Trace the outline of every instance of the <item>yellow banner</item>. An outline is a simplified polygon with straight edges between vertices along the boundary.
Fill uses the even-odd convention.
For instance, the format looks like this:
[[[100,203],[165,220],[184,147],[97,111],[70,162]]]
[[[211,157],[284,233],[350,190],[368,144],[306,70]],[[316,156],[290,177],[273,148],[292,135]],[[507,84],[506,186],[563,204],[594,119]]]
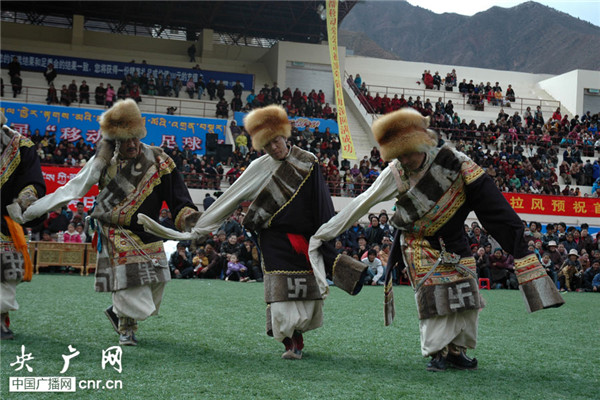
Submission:
[[[338,27],[338,0],[327,0],[326,5],[328,39],[331,64],[334,81],[336,105],[337,105],[339,134],[342,152],[342,158],[349,159],[357,159],[355,150],[348,126],[348,121],[344,101],[342,81],[340,70],[338,51],[338,41],[337,37]]]

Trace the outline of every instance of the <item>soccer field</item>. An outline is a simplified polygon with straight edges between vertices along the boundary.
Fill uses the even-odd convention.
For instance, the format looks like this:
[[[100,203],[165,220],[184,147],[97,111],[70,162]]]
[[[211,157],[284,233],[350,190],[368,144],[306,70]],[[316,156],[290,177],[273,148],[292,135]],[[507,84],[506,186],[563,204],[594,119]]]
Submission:
[[[598,349],[600,295],[589,293],[566,293],[564,307],[527,314],[519,291],[483,291],[487,306],[480,315],[478,348],[468,353],[479,359],[479,371],[425,372],[426,359],[420,355],[418,324],[412,289],[404,286],[394,288],[397,314],[392,327],[383,325],[383,287],[367,287],[354,298],[334,287],[325,303],[324,327],[305,334],[305,357],[299,361],[281,360],[282,345],[264,334],[265,312],[263,284],[199,280],[174,281],[167,285],[160,315],[140,323],[138,347],[123,347],[120,374],[108,362],[102,370],[102,352],[118,343],[118,338],[102,311],[111,303],[110,294],[94,292],[92,276],[35,275],[33,281],[18,286],[17,297],[22,309],[11,314],[11,325],[16,340],[1,342],[1,399],[73,398],[78,399],[503,399],[597,399],[600,376]],[[78,388],[75,393],[12,393],[8,391],[9,377],[61,377],[75,377],[78,383],[85,380],[101,380],[101,385],[120,380],[123,388]],[[32,371],[11,366],[21,354],[22,347],[34,358],[26,362]],[[80,353],[70,360],[68,371],[59,374],[65,363],[62,356],[72,355],[69,344]]]

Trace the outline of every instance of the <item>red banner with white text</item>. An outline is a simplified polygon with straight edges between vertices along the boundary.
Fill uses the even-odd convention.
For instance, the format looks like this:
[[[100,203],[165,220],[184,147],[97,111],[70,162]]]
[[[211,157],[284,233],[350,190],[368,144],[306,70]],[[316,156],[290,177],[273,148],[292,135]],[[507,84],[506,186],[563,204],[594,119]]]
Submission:
[[[512,193],[502,193],[512,207],[518,213],[578,217],[586,217],[591,218],[596,217],[600,217],[600,198],[573,197]]]
[[[41,166],[42,172],[46,186],[46,193],[48,194],[52,193],[76,176],[82,167],[43,166]],[[76,208],[77,201],[83,201],[86,211],[92,207],[95,199],[99,192],[98,186],[94,185],[82,199],[75,200],[69,203],[68,207],[74,211]]]

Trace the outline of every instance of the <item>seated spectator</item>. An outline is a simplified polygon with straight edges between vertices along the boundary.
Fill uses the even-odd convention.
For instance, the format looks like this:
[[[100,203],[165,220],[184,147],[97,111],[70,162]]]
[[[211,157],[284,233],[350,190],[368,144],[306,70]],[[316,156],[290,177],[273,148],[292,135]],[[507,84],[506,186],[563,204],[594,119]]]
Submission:
[[[187,245],[183,242],[179,242],[177,245],[177,250],[170,257],[169,262],[169,266],[171,273],[171,277],[177,279],[188,279],[193,277],[194,273],[194,267],[192,261],[191,253],[186,249]]]
[[[364,279],[363,284],[366,285],[384,285],[384,268],[381,261],[377,258],[377,251],[373,249],[369,249],[367,254],[368,255],[360,260],[368,266],[366,272],[367,274]]]
[[[81,242],[84,243],[88,242],[86,233],[84,231],[84,224],[80,223],[77,223],[75,227],[75,229],[79,235],[81,239]]]
[[[576,249],[571,249],[568,254],[568,258],[564,261],[558,274],[558,278],[560,285],[560,291],[563,292],[567,291],[571,292],[581,287],[581,265],[579,261],[579,255]]]
[[[509,84],[507,89],[506,92],[506,96],[505,96],[507,101],[515,103],[515,94],[513,89],[511,85]]]
[[[63,235],[63,241],[66,243],[82,243],[81,237],[77,231],[75,230],[75,226],[72,222],[68,224],[68,229]]]
[[[194,79],[190,77],[186,84],[186,92],[191,100],[192,98],[193,100],[196,87],[196,86],[193,80]]]
[[[248,271],[247,267],[238,261],[238,255],[234,253],[230,255],[227,265],[226,275],[225,280],[228,281],[232,280],[235,281],[246,282],[250,279],[247,277]]]
[[[197,266],[194,271],[198,278],[211,279],[215,279],[220,277],[222,270],[221,262],[221,258],[215,250],[215,242],[209,239],[204,246],[204,252],[207,259],[208,265]]]
[[[216,116],[219,117],[228,118],[228,106],[229,108],[227,101],[222,97],[220,97],[220,99],[216,106]]]
[[[260,263],[258,250],[250,238],[246,238],[240,251],[239,256],[240,261],[248,268],[249,277],[254,280],[258,282],[263,282],[263,276],[261,267]]]
[[[511,263],[508,257],[504,255],[501,248],[496,248],[490,259],[490,266],[491,286],[496,289],[501,288],[512,289],[510,288],[516,289],[518,285],[514,271],[514,267]]]
[[[489,256],[486,252],[484,247],[479,247],[476,252],[475,256],[476,262],[477,274],[478,278],[490,278],[490,260]]]

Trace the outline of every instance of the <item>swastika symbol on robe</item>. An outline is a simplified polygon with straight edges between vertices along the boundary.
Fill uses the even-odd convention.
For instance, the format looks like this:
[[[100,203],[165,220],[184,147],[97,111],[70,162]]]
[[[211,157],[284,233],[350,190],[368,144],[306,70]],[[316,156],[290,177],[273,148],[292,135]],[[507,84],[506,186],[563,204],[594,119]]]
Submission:
[[[469,290],[462,291],[465,289],[470,289],[470,284],[467,282],[462,282],[464,283],[457,284],[455,288],[449,287],[448,292],[449,303],[450,309],[457,309],[465,307],[465,300],[466,298],[472,307],[474,301],[473,298],[473,293]]]
[[[288,296],[291,299],[307,297],[307,291],[306,278],[289,278],[288,276],[287,280],[289,293]]]

